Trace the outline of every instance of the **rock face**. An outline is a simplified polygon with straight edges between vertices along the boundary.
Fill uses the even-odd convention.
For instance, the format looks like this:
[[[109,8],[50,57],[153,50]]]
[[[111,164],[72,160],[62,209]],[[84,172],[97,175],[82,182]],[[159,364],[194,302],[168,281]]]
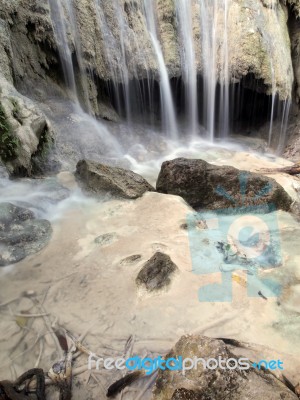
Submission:
[[[131,171],[116,167],[112,167],[92,161],[82,160],[78,162],[76,169],[76,176],[84,188],[89,191],[103,194],[108,193],[115,196],[130,199],[135,199],[142,196],[146,191],[155,191],[155,189],[141,176]]]
[[[176,195],[180,196],[195,209],[226,209],[234,207],[247,207],[272,204],[278,209],[289,211],[292,201],[290,197],[280,185],[273,179],[257,174],[239,170],[229,166],[215,166],[202,160],[191,160],[183,158],[163,162],[157,182],[157,192]]]
[[[47,245],[51,237],[52,231],[51,225],[49,221],[35,218],[33,212],[27,209],[19,207],[9,203],[0,203],[0,266],[4,266],[15,263],[23,259],[29,255],[37,252]]]
[[[169,256],[160,252],[156,252],[150,260],[148,260],[139,273],[136,279],[137,285],[145,287],[148,292],[156,291],[166,287],[170,284],[171,278],[178,269]]]
[[[157,20],[157,31],[169,77],[182,76],[185,62],[182,52],[183,44],[179,34],[177,1],[169,0],[157,0],[157,15],[152,16],[142,0],[132,2],[127,0],[117,1],[104,0],[100,3],[96,1],[74,0],[72,7],[73,20],[66,9],[66,32],[70,50],[74,57],[78,56],[81,71],[92,70],[94,75],[105,81],[110,80],[124,83],[124,74],[130,79],[147,79],[149,75],[159,78],[158,58],[154,48],[148,26],[152,17]],[[291,92],[293,80],[293,71],[290,50],[290,41],[287,23],[288,17],[287,5],[297,14],[300,8],[295,0],[282,1],[276,0],[248,0],[244,3],[238,0],[231,0],[228,4],[228,15],[227,19],[228,62],[229,76],[236,81],[250,72],[263,81],[262,90],[270,93],[274,82],[280,97],[285,99]],[[60,69],[57,42],[54,28],[55,20],[48,1],[32,0],[29,5],[27,0],[6,0],[1,2],[0,11],[0,66],[6,78],[12,82],[14,77],[18,85],[24,85],[23,76],[29,84],[37,80],[44,80],[45,87],[49,81],[56,82],[61,79],[62,73]],[[200,20],[207,18],[211,10],[205,11],[201,6],[201,1],[191,2],[192,28],[191,39],[195,53],[195,66],[198,74],[203,73],[204,61],[207,56],[204,52]],[[97,115],[107,115],[107,111],[100,110],[105,106],[105,99],[93,79],[86,76],[87,89],[92,108]],[[224,40],[224,6],[218,6],[216,20],[218,43]],[[222,65],[223,51],[219,44],[216,48],[216,65]],[[217,72],[217,80],[224,80],[224,72],[221,67]],[[76,31],[76,40],[72,37]],[[274,77],[270,65],[273,66]]]
[[[226,399],[237,400],[247,400],[266,399],[279,400],[283,399],[290,400],[297,399],[297,396],[271,373],[261,370],[252,368],[246,370],[234,369],[223,369],[219,368],[215,369],[204,368],[203,364],[200,361],[197,368],[185,371],[185,375],[180,371],[160,371],[157,378],[154,390],[153,400],[222,400]],[[200,336],[183,336],[176,344],[169,354],[164,358],[177,358],[179,357],[193,359],[194,357],[201,358],[207,361],[212,358],[219,360],[219,357],[226,362],[231,358],[231,365],[235,364],[237,359],[244,356],[237,357],[233,355],[222,340],[213,339]]]
[[[24,175],[29,176],[32,172],[34,158],[42,154],[45,150],[52,142],[54,136],[49,122],[44,115],[32,101],[18,93],[12,85],[0,74],[0,157],[11,175]]]

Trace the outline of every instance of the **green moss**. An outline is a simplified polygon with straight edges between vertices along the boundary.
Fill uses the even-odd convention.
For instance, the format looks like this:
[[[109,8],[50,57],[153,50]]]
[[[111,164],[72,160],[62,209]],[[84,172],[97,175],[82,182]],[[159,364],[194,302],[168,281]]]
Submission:
[[[15,119],[22,125],[23,125],[23,122],[21,114],[21,109],[17,100],[13,98],[10,98],[10,101],[13,106],[13,108],[12,113]]]
[[[9,122],[3,107],[0,102],[0,156],[3,161],[7,161],[17,158],[17,149],[19,145],[18,139],[13,135],[12,128]]]
[[[45,159],[48,155],[53,145],[54,141],[53,139],[49,133],[49,129],[47,125],[46,126],[42,134],[41,134],[39,143],[36,155],[43,159]]]

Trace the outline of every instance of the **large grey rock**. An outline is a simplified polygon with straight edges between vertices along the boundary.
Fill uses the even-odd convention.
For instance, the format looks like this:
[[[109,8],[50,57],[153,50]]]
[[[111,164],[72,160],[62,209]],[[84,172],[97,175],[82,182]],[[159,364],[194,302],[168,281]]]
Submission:
[[[185,375],[180,371],[159,371],[154,390],[153,400],[222,400],[226,399],[235,400],[249,400],[266,399],[279,400],[283,399],[288,400],[293,400],[299,398],[295,394],[269,371],[258,370],[253,367],[247,370],[219,368],[213,369],[204,368],[203,364],[199,362],[198,367],[185,371]],[[195,335],[191,336],[183,336],[177,343],[165,359],[182,357],[182,359],[195,357],[202,358],[207,361],[211,358],[226,360],[227,361],[232,358],[236,360],[244,355],[235,356],[223,341]]]
[[[0,100],[1,118],[7,127],[5,131],[0,127],[0,157],[11,175],[18,176],[28,176],[32,174],[33,164],[34,158],[43,154],[47,147],[52,143],[54,136],[51,126],[45,115],[34,102],[19,93],[0,73]],[[3,135],[9,135],[5,142],[3,140]],[[12,155],[10,149],[13,145],[14,150]]]
[[[171,282],[171,278],[178,269],[178,268],[168,255],[160,252],[157,252],[145,264],[139,273],[136,279],[137,285],[145,287],[147,291],[152,292],[167,287]]]
[[[15,263],[23,259],[27,256],[37,252],[47,245],[51,237],[52,232],[52,228],[49,221],[35,218],[33,212],[27,209],[8,203],[0,203],[0,266],[4,266]]]
[[[146,192],[155,190],[143,177],[129,170],[126,170],[122,168],[113,167],[92,161],[82,160],[78,162],[76,169],[76,176],[83,187],[87,190],[96,193],[108,193],[120,197],[131,199],[135,199],[142,196]]]
[[[196,209],[229,209],[239,207],[264,206],[273,205],[278,209],[289,211],[292,203],[292,199],[285,191],[274,179],[254,173],[239,170],[229,166],[217,166],[210,164],[203,160],[179,158],[171,161],[163,162],[157,182],[157,191],[161,193],[177,195],[185,199],[190,205]]]

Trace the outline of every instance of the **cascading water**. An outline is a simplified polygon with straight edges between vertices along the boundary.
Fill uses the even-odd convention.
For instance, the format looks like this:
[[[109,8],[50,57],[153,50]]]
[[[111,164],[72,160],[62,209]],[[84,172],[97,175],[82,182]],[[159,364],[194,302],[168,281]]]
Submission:
[[[120,91],[118,90],[117,83],[121,82],[123,94],[124,92],[125,102],[125,112],[127,121],[131,122],[131,108],[129,80],[129,73],[126,60],[125,43],[126,32],[127,28],[125,22],[120,2],[117,0],[113,0],[110,5],[114,11],[116,18],[118,28],[116,38],[113,33],[113,29],[110,25],[110,21],[108,21],[105,12],[104,13],[106,4],[104,0],[95,0],[95,8],[99,25],[103,40],[105,44],[104,48],[105,52],[105,59],[108,64],[113,77],[112,82],[114,86],[114,91],[116,94],[117,113],[121,114],[121,106]]]
[[[144,11],[150,36],[152,41],[153,47],[154,48],[158,63],[160,79],[160,90],[162,113],[163,125],[169,137],[174,139],[178,138],[178,132],[174,106],[168,73],[164,60],[163,54],[161,48],[157,35],[157,31],[156,27],[155,16],[154,4],[153,0],[144,0]]]
[[[229,77],[227,31],[228,5],[228,0],[199,0],[200,8],[201,39],[204,85],[204,102],[203,106],[204,124],[209,134],[210,141],[214,139],[216,135],[216,118],[217,110],[220,110],[219,123],[221,127],[221,136],[227,137],[229,129]],[[218,105],[217,103],[217,82],[221,80],[221,93]],[[218,16],[221,9],[224,16],[223,21],[219,21]],[[222,65],[218,67],[218,59],[222,59]],[[220,31],[220,26],[225,27]]]
[[[76,84],[74,68],[71,50],[69,46],[68,37],[72,38],[73,43],[80,73],[80,83],[83,99],[83,103],[89,114],[93,114],[93,110],[89,99],[88,84],[82,54],[80,37],[78,33],[76,18],[72,2],[68,0],[57,1],[55,0],[49,0],[50,8],[54,31],[57,41],[59,53],[66,83],[69,90],[76,103],[79,105],[79,100],[80,94]]]
[[[77,31],[77,23],[75,13],[72,2],[68,0],[49,0],[53,28],[56,39],[57,45],[66,85],[74,102],[74,112],[80,115],[86,121],[87,127],[94,132],[96,137],[98,137],[114,152],[120,155],[121,149],[119,143],[115,140],[104,125],[94,119],[90,114],[93,114],[89,98],[87,76],[85,71],[79,37]],[[72,52],[70,48],[68,34],[74,42],[74,47],[78,64],[79,65],[81,89],[82,89],[84,106],[88,111],[88,115],[83,110],[79,100],[80,95],[77,87],[75,75],[75,70],[72,57]],[[81,142],[84,139],[80,138]]]
[[[106,79],[109,99],[120,115],[125,117],[129,125],[135,121],[151,122],[155,129],[161,115],[162,130],[168,138],[177,139],[179,131],[197,136],[202,124],[207,132],[206,136],[213,142],[216,137],[224,139],[229,136],[232,126],[233,116],[239,114],[239,98],[244,100],[244,95],[239,93],[245,89],[243,85],[236,84],[245,78],[231,76],[231,59],[232,37],[228,36],[228,25],[232,20],[232,8],[235,4],[230,0],[175,0],[174,9],[176,30],[181,62],[181,73],[179,82],[183,82],[185,96],[175,94],[175,87],[171,81],[170,66],[164,58],[165,52],[161,35],[161,19],[158,8],[162,6],[158,1],[142,0],[131,2],[120,0],[93,0],[91,6],[95,11],[97,28],[100,32],[103,44],[104,60],[109,70],[110,77]],[[68,1],[49,0],[54,30],[67,85],[76,99],[81,98],[90,114],[94,112],[89,100],[89,84],[92,80],[94,71],[88,74],[89,65],[84,59],[81,44],[82,40],[77,15],[80,11],[76,8],[77,0]],[[258,10],[251,9],[251,13],[256,13],[257,29],[262,31],[262,43],[268,55],[271,80],[267,85],[271,94],[268,138],[269,146],[273,145],[274,120],[282,119],[281,139],[278,146],[282,148],[284,141],[286,123],[289,111],[289,100],[284,104],[279,100],[275,66],[275,62],[272,57],[274,49],[284,45],[284,37],[274,39],[269,32],[264,33],[263,27],[269,11]],[[145,34],[149,39],[146,46],[142,47],[130,17],[134,13],[138,14]],[[184,98],[186,123],[183,127],[176,114],[182,98]],[[79,77],[74,71],[73,61],[76,56]],[[271,20],[268,26],[275,27],[280,21]],[[270,10],[270,14],[274,20],[274,6]],[[136,57],[128,58],[133,51]],[[177,110],[174,104],[175,96]],[[97,87],[96,80],[93,85]]]
[[[58,47],[59,54],[62,67],[66,84],[68,89],[70,90],[71,94],[75,101],[78,101],[78,97],[73,66],[72,53],[69,47],[68,41],[67,28],[65,13],[66,8],[70,2],[66,1],[49,0],[52,24]]]
[[[187,112],[186,112],[189,123],[188,127],[191,134],[195,136],[198,131],[198,108],[197,79],[197,75],[193,35],[191,3],[185,0],[176,0],[176,5],[177,17],[181,42],[181,55],[182,61],[183,81],[185,85],[185,100]]]

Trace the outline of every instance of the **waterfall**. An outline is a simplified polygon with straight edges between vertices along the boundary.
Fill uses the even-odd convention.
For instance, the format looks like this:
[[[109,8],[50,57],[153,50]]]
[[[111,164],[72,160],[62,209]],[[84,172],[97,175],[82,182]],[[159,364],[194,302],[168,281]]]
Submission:
[[[64,76],[65,81],[68,89],[69,89],[74,100],[78,101],[78,96],[76,87],[74,70],[72,58],[72,52],[69,47],[67,31],[66,16],[66,11],[69,3],[68,0],[49,0],[50,9],[53,28],[58,48],[59,55],[63,70]]]
[[[117,100],[117,110],[120,115],[121,113],[121,101],[122,93],[124,93],[125,105],[125,112],[128,123],[131,121],[131,109],[129,77],[129,73],[126,59],[125,44],[126,32],[127,28],[125,22],[122,9],[119,0],[112,0],[111,5],[114,11],[117,23],[118,30],[117,38],[114,34],[105,13],[105,0],[95,0],[97,18],[103,41],[105,41],[104,51],[105,49],[105,58],[113,77],[112,81]],[[118,82],[121,82],[121,90],[118,89]]]
[[[93,118],[94,113],[89,99],[88,80],[83,60],[80,37],[78,33],[77,23],[72,1],[68,0],[49,0],[52,23],[62,67],[66,86],[71,93],[71,97],[74,102],[74,112],[79,113],[86,122],[87,129],[90,130],[110,148],[113,153],[121,154],[121,148],[118,142],[112,137],[107,128],[98,121]],[[75,53],[79,68],[80,82],[83,98],[83,105],[88,113],[86,114],[80,103],[80,94],[76,83],[75,70],[72,57],[72,51],[69,44],[68,35],[70,35],[73,42]],[[82,143],[83,152],[84,137],[79,139]]]
[[[201,42],[204,84],[204,102],[203,106],[204,124],[208,132],[210,140],[213,141],[216,135],[216,113],[219,108],[219,119],[222,129],[220,133],[223,137],[227,137],[229,130],[229,76],[228,53],[227,32],[228,4],[229,0],[198,0],[200,5]],[[220,103],[217,106],[217,83],[220,79],[221,84]],[[218,21],[218,13],[223,10],[224,20]],[[217,62],[219,57],[222,61],[221,66],[218,68]],[[219,24],[224,27],[220,32]],[[221,44],[221,49],[218,48]]]
[[[129,126],[136,122],[151,123],[156,128],[161,116],[162,131],[170,138],[177,139],[179,130],[196,137],[204,126],[207,136],[212,142],[217,138],[227,139],[233,127],[233,116],[247,114],[251,123],[250,111],[245,110],[247,101],[245,92],[248,88],[244,84],[249,77],[243,72],[235,78],[232,71],[232,33],[228,26],[235,17],[234,3],[230,0],[174,0],[174,9],[169,11],[167,23],[174,28],[178,50],[177,55],[169,56],[170,49],[165,45],[162,24],[166,24],[166,17],[162,14],[167,6],[162,7],[161,0],[92,0],[90,6],[94,13],[95,37],[99,31],[102,53],[95,56],[92,62],[94,48],[89,54],[89,61],[85,60],[83,48],[87,49],[81,37],[86,37],[81,31],[81,12],[78,0],[49,0],[52,21],[66,84],[77,104],[81,103],[92,116],[95,110],[90,103],[91,84],[96,91],[98,82],[93,80],[94,73],[97,78],[97,63],[103,62],[107,71],[105,76],[99,76],[107,87],[108,98],[120,116],[125,118]],[[266,52],[264,68],[270,70],[268,82],[263,82],[265,93],[270,96],[268,142],[270,147],[274,142],[273,132],[276,120],[281,120],[282,132],[280,141],[284,139],[290,103],[288,101],[281,107],[279,116],[278,106],[282,101],[278,95],[278,61],[273,56],[278,48],[285,48],[285,38],[281,34],[275,37],[272,32],[276,30],[279,23],[280,13],[275,1],[269,9],[262,5],[253,11],[262,46]],[[183,99],[186,122],[183,124],[176,114]],[[170,81],[173,77],[183,84],[183,95],[180,87],[175,99],[176,80]],[[138,16],[139,27],[132,25],[133,15]],[[251,86],[254,93],[259,93],[260,88]],[[253,105],[252,116],[256,117],[257,109]],[[174,60],[176,73],[170,63]],[[270,31],[263,29],[267,25]],[[143,41],[138,36],[143,34]],[[254,79],[258,80],[254,71]]]
[[[183,81],[185,85],[185,98],[187,113],[186,111],[189,123],[189,130],[192,135],[196,135],[198,130],[198,109],[197,80],[197,76],[193,35],[191,8],[191,2],[184,0],[176,0],[176,9],[179,28],[179,33],[181,41],[181,49],[182,67]]]
[[[93,109],[90,103],[87,76],[85,70],[81,47],[80,35],[78,33],[76,18],[72,2],[68,0],[49,0],[53,28],[57,43],[60,58],[64,74],[65,81],[73,99],[79,106],[81,94],[83,96],[82,102],[89,114],[94,114]],[[70,48],[68,37],[71,37],[75,52],[79,68],[80,76],[81,93],[79,91],[76,83],[75,72],[72,56],[72,51]]]
[[[178,138],[178,132],[175,114],[175,110],[171,90],[169,78],[162,51],[157,35],[156,23],[155,19],[154,0],[144,0],[144,12],[146,19],[149,32],[158,63],[160,80],[160,90],[162,113],[163,124],[168,136],[174,139]],[[197,103],[195,101],[195,108]]]

